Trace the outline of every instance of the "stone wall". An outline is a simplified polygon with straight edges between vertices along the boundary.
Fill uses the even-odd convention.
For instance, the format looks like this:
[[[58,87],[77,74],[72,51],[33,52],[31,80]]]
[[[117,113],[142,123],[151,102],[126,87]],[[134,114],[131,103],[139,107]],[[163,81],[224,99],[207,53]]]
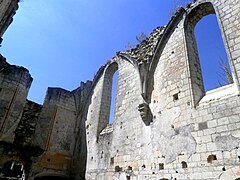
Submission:
[[[136,48],[126,52],[120,52],[105,69],[105,73],[112,63],[117,63],[119,72],[114,122],[110,127],[101,121],[101,105],[104,101],[101,95],[107,92],[102,90],[106,87],[104,83],[105,74],[104,73],[94,91],[96,94],[92,97],[87,122],[87,135],[88,147],[86,179],[137,179],[236,179],[240,176],[239,161],[239,125],[240,121],[239,112],[239,62],[240,58],[239,43],[239,32],[240,3],[236,1],[203,1],[199,0],[180,9],[165,27],[156,29],[149,38]],[[234,79],[234,83],[208,92],[204,91],[199,59],[193,31],[196,24],[203,17],[212,13],[216,14],[222,34]],[[106,128],[99,134],[98,123],[105,124]],[[155,43],[151,42],[155,38]]]
[[[239,99],[240,53],[240,4],[238,0],[197,0],[183,8],[179,9],[166,26],[157,28],[135,48],[120,52],[100,68],[93,80],[82,84],[77,89],[70,91],[59,88],[48,88],[43,105],[39,105],[26,99],[32,79],[26,68],[9,65],[1,55],[0,62],[0,143],[0,167],[5,162],[11,160],[18,160],[25,165],[29,179],[43,179],[49,177],[68,178],[94,180],[117,180],[182,179],[219,179],[223,180],[240,178],[239,160],[240,154],[239,146],[240,140],[240,103]],[[235,83],[206,92],[204,87],[194,32],[194,28],[201,18],[209,14],[216,14]],[[109,123],[112,86],[112,79],[115,72],[118,73],[114,119],[113,123]]]
[[[38,149],[31,151],[34,149],[31,145],[31,138],[34,132],[34,124],[36,120],[37,113],[39,112],[39,105],[28,101],[26,99],[32,80],[32,78],[29,73],[27,69],[20,67],[8,64],[5,59],[5,58],[0,55],[0,158],[0,166],[2,166],[5,162],[13,159],[18,160],[22,162],[26,168],[27,172],[30,168],[30,156],[38,156]],[[27,121],[31,124],[26,124]]]
[[[86,149],[84,132],[82,126],[84,127],[84,118],[81,113],[85,107],[85,103],[92,85],[91,80],[86,83],[81,83],[81,86],[75,90],[70,92],[60,88],[48,88],[41,112],[38,119],[34,136],[34,145],[43,149],[43,153],[36,159],[31,168],[31,177],[44,177],[52,174],[56,174],[61,177],[71,177],[76,174],[80,177],[84,177],[86,162]],[[74,158],[78,160],[74,162]],[[81,146],[79,148],[78,142]]]
[[[56,174],[60,177],[72,177],[75,173],[80,177],[84,177],[86,164],[86,146],[85,126],[84,121],[86,117],[83,117],[88,97],[92,87],[92,82],[81,83],[80,87],[75,90],[70,92],[60,88],[48,88],[43,106],[26,99],[32,80],[28,70],[22,67],[11,65],[6,62],[5,58],[1,56],[0,63],[0,139],[0,168],[5,162],[13,160],[21,162],[25,167],[28,178],[39,177]],[[77,161],[81,158],[81,162]]]
[[[13,16],[15,15],[16,11],[18,8],[18,4],[19,0],[4,0],[0,1],[0,44],[2,40],[2,37],[4,33],[9,26],[13,20]]]
[[[22,113],[24,107],[26,102],[26,98],[32,81],[32,78],[29,73],[28,70],[22,67],[13,66],[8,64],[5,59],[1,55],[0,60],[0,72],[1,70],[0,79],[0,86],[1,92],[0,101],[1,99],[0,108],[0,140],[3,140],[7,142],[13,142],[15,133],[14,132],[16,129],[21,117]]]

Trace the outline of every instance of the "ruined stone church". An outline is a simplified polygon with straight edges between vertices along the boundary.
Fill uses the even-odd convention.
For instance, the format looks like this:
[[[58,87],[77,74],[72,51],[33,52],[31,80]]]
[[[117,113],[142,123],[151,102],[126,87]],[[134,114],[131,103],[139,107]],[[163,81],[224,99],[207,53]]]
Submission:
[[[36,180],[47,179],[126,180],[203,180],[235,180],[240,179],[240,54],[240,0],[196,0],[190,4],[178,10],[166,26],[157,28],[144,40],[134,48],[116,53],[114,57],[99,69],[93,80],[83,83],[73,91],[68,91],[61,88],[48,88],[43,105],[38,104],[27,99],[27,95],[33,79],[26,68],[9,64],[4,56],[0,55],[0,177],[13,176],[14,168],[26,176],[21,178]],[[195,25],[205,16],[211,14],[216,14],[227,54],[234,82],[228,85],[205,92],[200,63],[194,32]],[[0,38],[11,23],[18,6],[18,0],[0,0]],[[115,111],[113,124],[109,124],[109,120],[112,85],[112,76],[118,71]],[[21,173],[16,175],[20,180]]]

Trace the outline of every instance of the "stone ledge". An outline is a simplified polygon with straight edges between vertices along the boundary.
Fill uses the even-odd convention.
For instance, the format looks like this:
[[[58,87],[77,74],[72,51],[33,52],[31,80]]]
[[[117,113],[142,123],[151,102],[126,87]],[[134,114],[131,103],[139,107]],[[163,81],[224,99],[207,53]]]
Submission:
[[[229,84],[231,85],[227,85],[216,89],[211,90],[206,92],[205,96],[200,100],[199,105],[199,106],[202,105],[219,100],[231,97],[231,96],[235,96],[239,94],[239,92],[236,84]]]

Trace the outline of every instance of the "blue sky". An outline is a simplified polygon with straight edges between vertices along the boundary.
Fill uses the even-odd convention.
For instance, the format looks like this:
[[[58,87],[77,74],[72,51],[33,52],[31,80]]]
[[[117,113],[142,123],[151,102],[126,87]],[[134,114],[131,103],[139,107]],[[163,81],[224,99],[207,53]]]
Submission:
[[[203,17],[201,21],[196,25],[195,30],[195,36],[197,41],[199,56],[201,64],[202,76],[203,76],[205,91],[211,90],[220,87],[220,86],[218,82],[219,80],[223,86],[224,84],[220,76],[223,72],[220,67],[220,61],[223,60],[223,61],[228,67],[229,71],[230,69],[228,62],[228,59],[221,34],[218,24],[217,20],[216,15],[209,15],[204,17]]]
[[[28,98],[29,99],[39,103],[43,103],[47,87],[61,87],[68,90],[72,90],[78,87],[81,81],[92,80],[94,75],[102,64],[115,55],[116,52],[125,49],[128,44],[136,41],[135,37],[142,32],[146,34],[150,33],[154,28],[167,24],[170,18],[170,12],[174,7],[174,0],[113,0],[50,0],[46,1],[40,0],[25,0],[20,3],[20,7],[15,16],[13,22],[4,35],[2,45],[0,51],[7,59],[9,63],[24,66],[29,70],[34,80],[31,87]],[[184,4],[190,0],[178,0],[176,4]]]

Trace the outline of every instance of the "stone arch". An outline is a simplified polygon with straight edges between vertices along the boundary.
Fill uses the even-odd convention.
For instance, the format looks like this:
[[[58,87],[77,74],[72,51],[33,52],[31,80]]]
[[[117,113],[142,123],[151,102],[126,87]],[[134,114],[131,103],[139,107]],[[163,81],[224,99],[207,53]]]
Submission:
[[[153,54],[153,56],[148,68],[148,71],[146,79],[148,80],[146,84],[146,100],[149,104],[151,101],[151,95],[154,88],[154,83],[155,85],[154,79],[153,77],[159,62],[159,60],[163,52],[165,47],[176,28],[178,28],[178,25],[182,20],[186,12],[187,11],[183,8],[180,8],[176,13],[171,19],[167,25],[167,26],[162,28],[163,30],[159,40]]]
[[[192,99],[192,103],[194,107],[196,106],[201,99],[205,96],[204,83],[203,81],[201,68],[197,45],[195,37],[194,30],[195,27],[202,18],[206,16],[211,14],[215,14],[218,20],[218,22],[220,22],[218,13],[215,8],[213,4],[210,2],[202,2],[204,3],[199,3],[194,6],[188,10],[186,18],[185,17],[184,27],[186,43],[187,53],[187,58],[190,80],[190,88]],[[219,27],[222,33],[223,40],[226,41],[226,39],[224,39],[223,31],[221,25],[219,23]],[[225,49],[229,58],[229,52],[228,47],[227,49],[225,45]],[[228,63],[231,65],[231,62]]]
[[[70,179],[65,177],[59,176],[50,176],[52,175],[49,176],[35,177],[34,180],[67,180]]]
[[[130,66],[133,68],[137,75],[139,79],[140,80],[136,83],[139,83],[139,88],[141,92],[141,85],[139,69],[138,70],[137,64],[134,60],[121,55],[122,56],[116,56],[109,61],[107,63],[104,67],[103,73],[102,74],[103,84],[101,85],[102,89],[100,105],[99,119],[98,120],[97,134],[100,134],[104,128],[111,124],[107,123],[109,122],[110,112],[110,108],[112,92],[112,79],[115,72],[120,70],[122,72],[118,75],[116,91],[118,92],[119,85],[118,84],[120,76],[121,76],[121,78],[128,75],[123,72],[125,68],[125,66]],[[116,95],[116,99],[115,106],[116,106],[118,100]],[[141,93],[138,94],[141,95]]]
[[[144,92],[144,86],[143,88],[144,84],[143,86],[144,82],[143,75],[141,75],[140,70],[140,68],[138,64],[136,59],[134,59],[127,55],[123,53],[119,53],[121,54],[118,54],[121,59],[126,61],[130,63],[132,66],[133,64],[133,66],[137,73],[139,78],[139,82],[141,87],[140,87],[141,89],[141,93],[143,96]]]
[[[67,180],[71,178],[69,176],[62,173],[52,172],[41,172],[42,173],[38,173],[36,176],[35,174],[34,180]]]

